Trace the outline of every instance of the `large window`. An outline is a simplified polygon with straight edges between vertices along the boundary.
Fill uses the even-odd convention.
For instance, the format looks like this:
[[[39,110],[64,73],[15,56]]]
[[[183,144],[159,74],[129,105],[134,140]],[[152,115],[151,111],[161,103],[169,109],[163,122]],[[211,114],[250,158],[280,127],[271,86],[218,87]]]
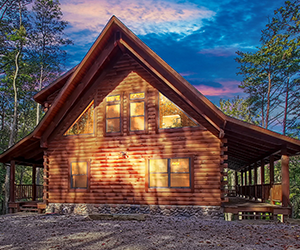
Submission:
[[[169,158],[167,159],[150,159],[149,162],[148,177],[149,175],[149,188],[191,188],[191,179],[190,172],[191,174],[190,158]]]
[[[189,127],[195,127],[199,125],[194,121],[186,114],[176,105],[163,95],[159,92],[159,128],[162,129],[174,128]]]
[[[88,185],[88,163],[84,161],[82,162],[71,162],[71,188],[78,189],[87,189]]]
[[[90,134],[94,132],[94,101],[92,101],[86,108],[82,113],[75,121],[65,133],[65,135],[73,135],[86,134]]]
[[[114,133],[121,132],[121,96],[119,95],[115,95],[111,96],[108,96],[106,99],[106,104],[107,102],[106,109],[106,132],[109,133]]]
[[[130,131],[138,131],[145,130],[145,100],[144,102],[145,97],[145,93],[141,92],[142,93],[134,93],[130,94]]]

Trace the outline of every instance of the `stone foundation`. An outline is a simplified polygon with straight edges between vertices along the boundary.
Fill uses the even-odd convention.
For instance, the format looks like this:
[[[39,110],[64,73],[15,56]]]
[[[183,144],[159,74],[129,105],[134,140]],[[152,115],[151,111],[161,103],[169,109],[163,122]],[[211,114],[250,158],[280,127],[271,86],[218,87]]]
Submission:
[[[145,214],[152,215],[175,216],[184,216],[188,217],[193,216],[206,219],[224,219],[223,207],[215,206],[193,206],[159,205],[145,205],[115,204],[84,204],[62,203],[50,203],[46,209],[46,213],[73,214],[85,215],[92,214]]]

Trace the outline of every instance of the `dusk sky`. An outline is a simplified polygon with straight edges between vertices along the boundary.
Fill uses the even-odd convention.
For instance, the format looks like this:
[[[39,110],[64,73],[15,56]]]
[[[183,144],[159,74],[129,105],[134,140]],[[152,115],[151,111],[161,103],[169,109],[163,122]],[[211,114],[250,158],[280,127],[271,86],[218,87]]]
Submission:
[[[274,10],[284,5],[284,0],[193,0],[189,1],[185,0],[178,1],[172,0],[61,0],[61,6],[65,20],[70,22],[65,34],[73,40],[74,45],[67,48],[69,55],[69,68],[79,63],[83,58],[112,15],[115,15],[145,43],[164,60],[209,99],[217,105],[220,98],[227,99],[237,95],[243,96],[243,92],[238,87],[242,78],[236,75],[238,65],[234,60],[236,51],[254,51],[259,44],[261,32]]]

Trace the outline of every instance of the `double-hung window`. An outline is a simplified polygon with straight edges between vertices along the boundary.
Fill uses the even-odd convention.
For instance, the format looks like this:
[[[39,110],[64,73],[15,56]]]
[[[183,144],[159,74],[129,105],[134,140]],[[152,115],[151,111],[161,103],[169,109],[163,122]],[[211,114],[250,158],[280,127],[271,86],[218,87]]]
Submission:
[[[148,168],[149,174],[148,172],[149,181],[148,179],[149,188],[191,188],[191,169],[190,158],[169,158],[165,159],[150,159],[149,162]]]
[[[112,95],[114,96],[110,96],[106,97],[106,104],[107,102],[106,109],[106,133],[114,133],[121,132],[121,96],[119,95]]]
[[[84,161],[80,162],[71,162],[71,188],[74,189],[87,189],[88,187],[88,162]]]
[[[129,107],[130,113],[130,131],[140,131],[145,130],[145,93],[143,92],[139,92],[141,93],[134,93],[130,94],[129,98],[130,102],[130,109]]]

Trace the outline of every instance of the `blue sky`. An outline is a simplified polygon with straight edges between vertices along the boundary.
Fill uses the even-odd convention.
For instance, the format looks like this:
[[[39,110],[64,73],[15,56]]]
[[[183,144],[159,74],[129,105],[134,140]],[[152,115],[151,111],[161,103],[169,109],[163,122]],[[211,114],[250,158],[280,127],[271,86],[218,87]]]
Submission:
[[[192,1],[156,0],[61,0],[61,7],[64,14],[64,19],[70,23],[65,33],[74,41],[74,45],[67,48],[69,55],[69,67],[74,66],[80,62],[112,15],[115,15],[158,55],[213,102],[217,105],[220,98],[227,99],[237,95],[243,95],[242,90],[238,88],[242,77],[236,75],[238,65],[234,60],[236,51],[254,51],[259,42],[261,32],[274,10],[284,5],[284,1],[278,0],[210,0],[202,1],[196,0]]]

